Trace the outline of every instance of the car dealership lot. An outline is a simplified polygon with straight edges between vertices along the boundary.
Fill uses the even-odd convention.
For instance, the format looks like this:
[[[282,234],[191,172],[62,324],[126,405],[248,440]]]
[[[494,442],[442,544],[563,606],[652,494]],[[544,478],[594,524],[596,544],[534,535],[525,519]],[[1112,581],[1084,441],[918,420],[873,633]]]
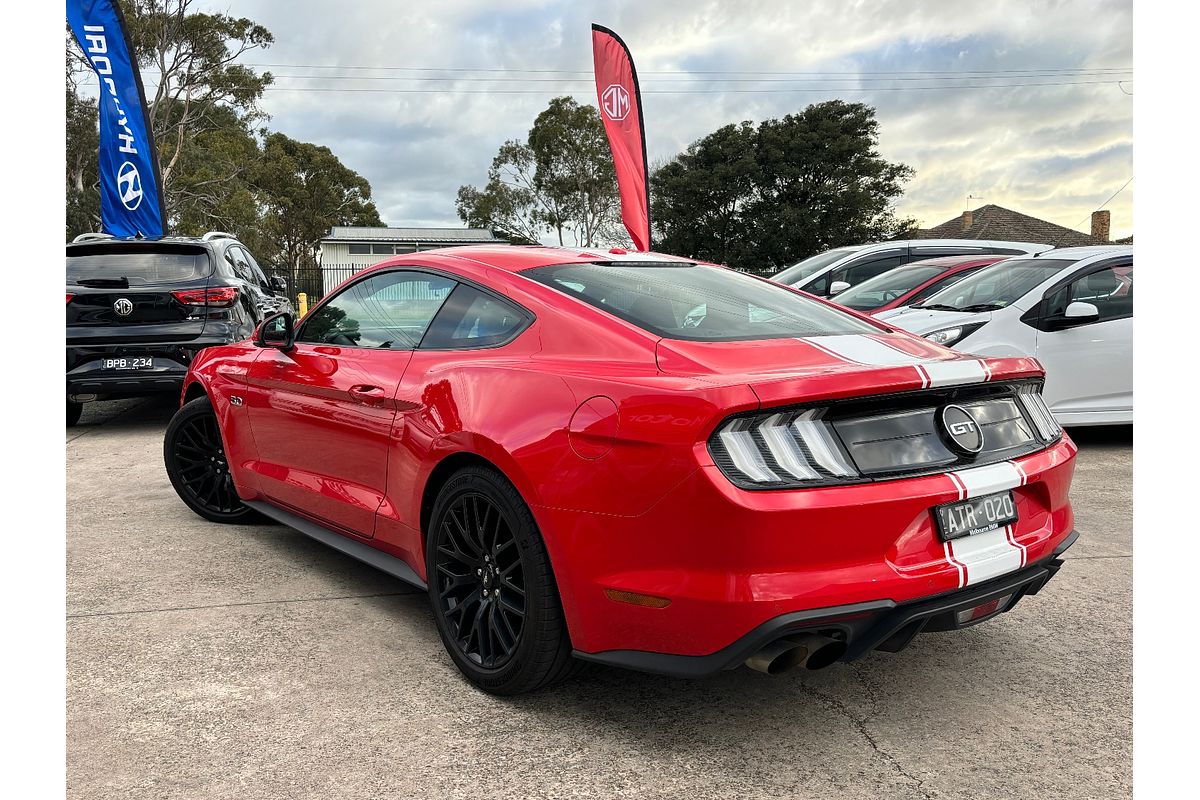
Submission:
[[[163,399],[88,405],[79,426],[67,431],[68,784],[70,797],[443,797],[778,797],[1111,797],[1130,793],[1131,643],[1131,443],[1121,429],[1074,431],[1081,448],[1073,494],[1081,540],[1067,554],[1067,565],[1040,595],[1025,599],[1012,613],[965,632],[923,635],[903,654],[874,654],[854,664],[772,677],[742,669],[697,683],[594,667],[576,679],[538,694],[502,700],[477,691],[461,678],[440,644],[424,594],[278,525],[224,526],[206,522],[186,509],[172,490],[162,466],[162,435],[173,404]]]

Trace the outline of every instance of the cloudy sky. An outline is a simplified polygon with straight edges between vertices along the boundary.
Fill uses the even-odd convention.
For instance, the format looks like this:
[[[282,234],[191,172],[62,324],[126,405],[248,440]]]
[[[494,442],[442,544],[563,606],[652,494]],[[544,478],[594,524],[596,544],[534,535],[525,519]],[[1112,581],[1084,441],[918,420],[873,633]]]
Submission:
[[[244,59],[280,76],[263,101],[272,128],[328,147],[370,181],[384,221],[392,225],[459,225],[453,201],[460,184],[482,184],[492,157],[504,139],[522,137],[551,97],[565,93],[592,104],[590,22],[614,28],[630,46],[641,77],[650,162],[665,159],[725,123],[779,117],[814,102],[838,97],[873,104],[881,123],[881,152],[917,170],[897,210],[930,226],[989,202],[1087,231],[1089,214],[1132,177],[1132,71],[1132,63],[1131,2],[1097,1],[835,0],[639,0],[615,2],[517,0],[414,2],[365,0],[227,0],[207,7],[250,18],[272,30],[276,45]],[[1133,184],[1111,201],[1114,238],[1132,233]]]

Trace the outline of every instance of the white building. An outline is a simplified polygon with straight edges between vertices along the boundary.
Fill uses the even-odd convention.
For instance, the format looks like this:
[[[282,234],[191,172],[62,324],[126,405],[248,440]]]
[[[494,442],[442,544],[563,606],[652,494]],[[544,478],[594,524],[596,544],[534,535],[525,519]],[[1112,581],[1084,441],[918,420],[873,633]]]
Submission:
[[[323,292],[328,292],[351,275],[392,256],[440,248],[471,245],[507,245],[507,241],[494,236],[490,230],[463,228],[411,228],[334,226],[328,235],[320,240],[318,257],[322,273]]]

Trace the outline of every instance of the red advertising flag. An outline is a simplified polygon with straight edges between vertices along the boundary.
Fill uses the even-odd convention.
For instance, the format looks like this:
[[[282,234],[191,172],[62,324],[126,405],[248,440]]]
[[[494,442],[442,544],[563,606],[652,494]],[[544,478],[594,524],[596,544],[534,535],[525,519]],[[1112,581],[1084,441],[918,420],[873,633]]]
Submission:
[[[618,35],[605,27],[592,24],[592,35],[595,75],[600,112],[612,152],[621,202],[622,220],[638,251],[648,251],[650,246],[648,171],[641,100],[636,70],[628,48]]]

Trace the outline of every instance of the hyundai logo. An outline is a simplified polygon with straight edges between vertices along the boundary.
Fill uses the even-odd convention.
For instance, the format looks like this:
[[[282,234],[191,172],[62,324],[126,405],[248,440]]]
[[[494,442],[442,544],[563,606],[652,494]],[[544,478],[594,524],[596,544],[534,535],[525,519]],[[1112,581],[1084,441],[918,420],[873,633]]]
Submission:
[[[129,316],[133,310],[133,304],[128,298],[119,298],[113,303],[113,308],[116,313],[121,316]]]
[[[982,430],[974,418],[963,408],[957,405],[947,405],[941,409],[939,417],[944,438],[949,446],[961,454],[968,455],[975,455],[982,451],[984,444],[984,438]]]
[[[604,91],[601,97],[601,105],[606,116],[615,121],[621,121],[627,116],[630,109],[630,100],[629,95],[625,88],[618,84],[612,84]]]
[[[117,174],[117,184],[122,204],[131,212],[139,207],[143,197],[142,185],[137,167],[132,162],[126,161],[119,168]]]

